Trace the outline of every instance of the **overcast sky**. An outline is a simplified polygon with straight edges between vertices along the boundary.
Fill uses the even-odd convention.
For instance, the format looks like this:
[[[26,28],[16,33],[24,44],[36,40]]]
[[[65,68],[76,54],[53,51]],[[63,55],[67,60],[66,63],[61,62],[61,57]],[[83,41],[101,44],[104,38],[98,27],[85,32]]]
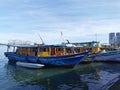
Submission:
[[[104,43],[108,42],[108,36],[109,32],[120,32],[120,0],[0,0],[0,42],[6,43],[9,40],[13,40],[17,39],[22,40],[27,40],[33,42],[40,42],[41,44],[41,41],[38,34],[40,34],[40,35],[46,44],[57,44],[61,43],[61,31],[63,34],[64,39],[67,39],[71,42],[79,42],[92,41],[96,40],[96,35],[97,37],[97,41],[101,41],[99,42]]]

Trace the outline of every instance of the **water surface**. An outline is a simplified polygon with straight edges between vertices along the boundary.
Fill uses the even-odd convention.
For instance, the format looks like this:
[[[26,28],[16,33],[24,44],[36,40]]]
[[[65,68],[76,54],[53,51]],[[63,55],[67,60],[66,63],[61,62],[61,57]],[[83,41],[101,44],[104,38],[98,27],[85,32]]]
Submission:
[[[80,64],[73,68],[45,68],[34,70],[36,69],[28,69],[19,67],[15,65],[12,65],[8,63],[8,59],[4,57],[4,51],[6,51],[6,47],[4,47],[0,46],[0,86],[0,90],[105,90],[109,88],[109,90],[116,90],[116,86],[118,89],[120,86],[119,75],[120,77],[120,64],[118,63],[100,63],[100,62],[88,64]]]

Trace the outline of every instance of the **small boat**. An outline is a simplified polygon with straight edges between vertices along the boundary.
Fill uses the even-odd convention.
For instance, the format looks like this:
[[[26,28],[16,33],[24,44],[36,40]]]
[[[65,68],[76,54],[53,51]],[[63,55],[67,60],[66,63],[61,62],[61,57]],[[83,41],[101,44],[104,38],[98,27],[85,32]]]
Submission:
[[[87,54],[88,56],[88,52],[77,53],[73,53],[75,52],[73,47],[69,47],[61,45],[42,45],[38,46],[40,45],[36,46],[35,45],[33,46],[20,46],[8,45],[9,48],[12,47],[14,48],[14,51],[13,52],[9,52],[9,50],[7,49],[8,50],[6,53],[5,51],[5,56],[9,58],[8,59],[11,61],[13,61],[18,62],[16,61],[24,62],[33,63],[40,64],[44,64],[46,66],[72,66],[72,67],[82,61]],[[79,49],[77,50],[76,48],[77,52]]]
[[[97,61],[109,61],[116,62],[120,62],[120,50],[117,50],[113,51],[105,52],[99,53],[97,54],[94,60]]]
[[[38,69],[44,67],[44,65],[42,64],[31,63],[25,62],[16,62],[16,65],[23,67],[28,68]]]

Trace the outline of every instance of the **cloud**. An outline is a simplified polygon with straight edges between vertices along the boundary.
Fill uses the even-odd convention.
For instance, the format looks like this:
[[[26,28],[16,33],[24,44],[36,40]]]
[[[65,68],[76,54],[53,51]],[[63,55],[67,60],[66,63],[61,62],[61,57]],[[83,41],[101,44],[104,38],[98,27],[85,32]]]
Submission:
[[[120,24],[120,5],[119,7],[120,1],[118,0],[102,0],[98,1],[92,0],[57,0],[59,1],[51,0],[2,0],[0,2],[1,11],[0,20],[0,30],[1,30],[0,34],[1,42],[7,42],[9,39],[32,40],[32,42],[40,42],[40,40],[37,34],[35,33],[40,33],[40,34],[43,38],[43,40],[47,43],[59,43],[61,42],[60,33],[62,30],[65,39],[71,39],[69,40],[73,42],[76,41],[90,41],[95,40],[95,35],[97,32],[98,36],[98,40],[101,40],[101,42],[107,42],[108,40],[108,33],[111,32],[119,32]],[[102,38],[107,38],[105,39],[100,39]]]

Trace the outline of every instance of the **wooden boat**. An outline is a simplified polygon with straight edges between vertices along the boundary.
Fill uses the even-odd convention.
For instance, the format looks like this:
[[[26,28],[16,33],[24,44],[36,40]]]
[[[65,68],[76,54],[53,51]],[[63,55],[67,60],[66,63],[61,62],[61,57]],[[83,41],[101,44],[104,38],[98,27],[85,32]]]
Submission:
[[[96,55],[95,60],[96,61],[107,61],[120,62],[120,50],[114,50],[116,51],[112,51],[100,53]]]
[[[13,52],[8,52],[10,51],[5,52],[5,56],[8,57],[9,60],[13,61],[17,62],[15,61],[27,62],[41,64],[43,64],[47,66],[73,66],[79,63],[88,53],[88,52],[79,53],[75,54],[72,47],[69,47],[61,45],[42,45],[40,46],[13,46],[11,47],[15,48]],[[11,45],[7,46],[10,47],[10,46]]]
[[[44,65],[42,64],[38,64],[25,62],[18,62],[20,61],[16,62],[16,65],[23,67],[28,68],[38,69],[44,67]]]

